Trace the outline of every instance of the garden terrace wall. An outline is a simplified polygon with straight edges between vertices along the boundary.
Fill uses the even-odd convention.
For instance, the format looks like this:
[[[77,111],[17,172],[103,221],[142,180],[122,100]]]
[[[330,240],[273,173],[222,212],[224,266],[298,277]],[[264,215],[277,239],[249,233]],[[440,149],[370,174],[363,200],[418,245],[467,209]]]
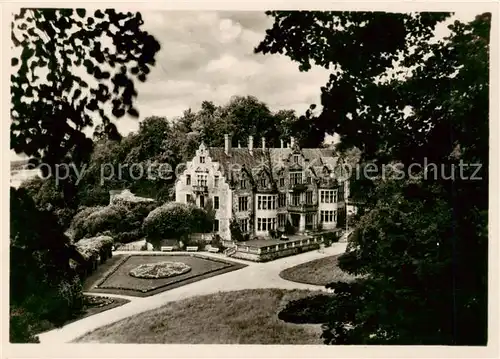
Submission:
[[[255,246],[250,243],[236,243],[236,251],[231,257],[259,262],[269,261],[303,252],[319,249],[320,245],[323,241],[322,237],[309,237],[311,238],[306,238],[284,241],[276,244],[271,242],[269,246]]]

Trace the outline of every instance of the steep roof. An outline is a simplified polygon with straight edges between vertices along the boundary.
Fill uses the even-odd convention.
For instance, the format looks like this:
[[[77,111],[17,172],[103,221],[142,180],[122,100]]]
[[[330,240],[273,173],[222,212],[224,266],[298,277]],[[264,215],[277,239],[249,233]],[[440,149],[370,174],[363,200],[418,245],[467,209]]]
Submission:
[[[209,154],[212,159],[220,164],[224,171],[226,177],[230,176],[230,166],[235,165],[243,166],[249,171],[255,170],[256,168],[269,166],[269,158],[274,169],[278,168],[280,163],[286,166],[285,162],[291,154],[295,152],[303,155],[304,157],[314,169],[321,168],[326,165],[333,167],[339,158],[335,155],[335,151],[331,149],[321,148],[304,148],[300,149],[284,148],[269,148],[265,149],[259,148],[254,148],[251,154],[248,148],[231,148],[229,156],[226,154],[223,147],[208,147]]]

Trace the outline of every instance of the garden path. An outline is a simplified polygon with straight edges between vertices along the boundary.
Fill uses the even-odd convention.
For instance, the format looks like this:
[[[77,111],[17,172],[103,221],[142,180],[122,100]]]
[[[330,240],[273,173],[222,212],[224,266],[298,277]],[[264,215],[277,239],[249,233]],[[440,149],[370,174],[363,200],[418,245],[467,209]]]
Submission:
[[[327,256],[343,253],[346,248],[346,242],[341,242],[319,251],[312,251],[263,263],[243,262],[249,266],[238,270],[212,277],[176,288],[148,297],[143,298],[117,295],[113,296],[128,299],[129,303],[71,323],[63,327],[39,334],[40,343],[67,343],[79,337],[88,332],[136,314],[160,307],[167,303],[195,296],[246,289],[273,288],[287,289],[326,290],[323,286],[319,286],[304,284],[288,281],[279,277],[279,273],[284,269]],[[221,254],[203,253],[203,255],[227,259]],[[145,254],[145,252],[123,252],[129,254]],[[230,258],[231,261],[239,262],[243,261]],[[102,294],[111,297],[112,295]]]

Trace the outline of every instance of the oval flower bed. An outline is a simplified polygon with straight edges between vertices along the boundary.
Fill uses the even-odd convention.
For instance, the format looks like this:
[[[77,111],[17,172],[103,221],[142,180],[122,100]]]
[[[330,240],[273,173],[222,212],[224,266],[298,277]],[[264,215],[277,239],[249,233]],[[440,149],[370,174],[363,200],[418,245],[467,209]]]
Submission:
[[[166,261],[162,262],[144,264],[140,265],[129,272],[130,275],[137,278],[151,279],[155,279],[166,278],[183,274],[189,272],[191,269],[191,267],[181,262],[173,262]]]

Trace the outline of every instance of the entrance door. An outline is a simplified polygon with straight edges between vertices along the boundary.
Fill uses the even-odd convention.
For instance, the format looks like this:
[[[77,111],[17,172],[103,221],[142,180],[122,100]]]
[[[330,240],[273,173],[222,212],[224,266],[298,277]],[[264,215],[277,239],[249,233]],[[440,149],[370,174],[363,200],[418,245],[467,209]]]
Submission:
[[[292,213],[291,216],[291,222],[292,226],[296,228],[296,229],[299,228],[300,218],[300,216],[301,215]]]
[[[201,208],[204,208],[205,204],[205,200],[203,195],[200,195],[199,200],[199,204]]]

